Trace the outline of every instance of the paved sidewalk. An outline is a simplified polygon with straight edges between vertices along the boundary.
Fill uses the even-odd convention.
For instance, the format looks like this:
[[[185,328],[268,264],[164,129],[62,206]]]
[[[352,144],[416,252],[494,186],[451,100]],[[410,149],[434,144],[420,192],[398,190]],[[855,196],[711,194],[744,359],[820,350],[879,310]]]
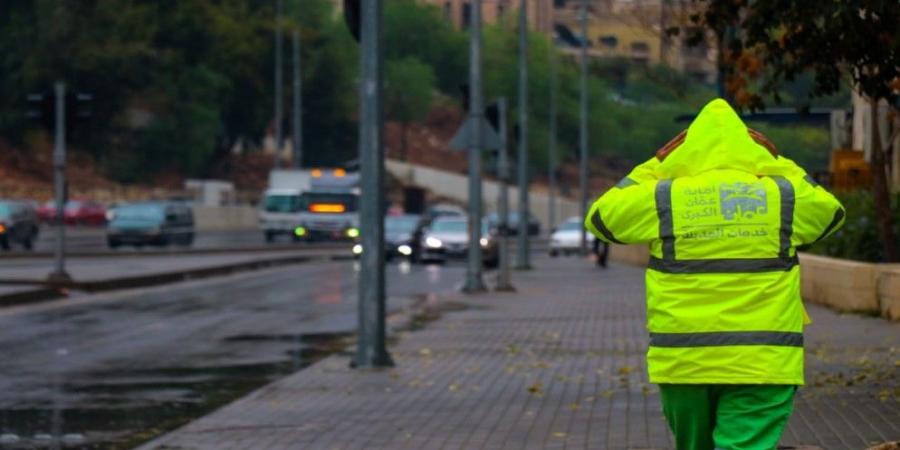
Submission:
[[[536,259],[537,270],[514,274],[518,293],[496,293],[429,300],[430,305],[450,311],[418,331],[401,332],[391,349],[397,368],[379,371],[348,370],[348,356],[335,356],[263,388],[226,407],[141,447],[145,449],[284,449],[307,448],[338,449],[529,449],[666,449],[674,446],[661,414],[657,388],[647,382],[644,355],[646,344],[643,269],[617,265],[604,272],[579,259]],[[830,449],[862,449],[876,443],[900,439],[899,325],[872,318],[838,315],[819,307],[809,307],[815,324],[807,330],[807,386],[798,393],[796,410],[784,438],[783,445],[807,445]]]

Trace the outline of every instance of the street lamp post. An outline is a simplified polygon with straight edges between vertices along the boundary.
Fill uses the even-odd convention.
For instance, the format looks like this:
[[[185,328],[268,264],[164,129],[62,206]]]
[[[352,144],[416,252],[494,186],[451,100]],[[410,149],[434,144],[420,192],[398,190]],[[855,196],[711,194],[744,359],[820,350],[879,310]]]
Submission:
[[[382,0],[362,0],[360,38],[361,44],[360,117],[359,140],[360,176],[362,192],[360,204],[360,227],[363,250],[360,266],[358,292],[358,344],[354,363],[356,367],[381,367],[392,366],[393,362],[386,349],[384,246],[384,195],[383,98],[382,17],[383,7]]]
[[[510,280],[509,253],[508,189],[509,179],[508,143],[507,118],[507,99],[503,96],[497,101],[500,144],[498,155],[497,173],[500,186],[498,197],[498,208],[499,262],[496,291],[515,291]]]
[[[518,160],[517,162],[519,203],[518,207],[519,213],[517,224],[517,269],[522,270],[530,269],[529,252],[529,229],[528,178],[528,148],[527,144],[528,128],[528,110],[527,35],[528,29],[527,6],[528,0],[521,0],[520,4],[518,37],[519,41],[519,84],[518,88],[519,118]]]
[[[481,157],[483,109],[481,53],[482,44],[481,37],[481,0],[472,0],[470,32],[469,111],[471,130],[471,136],[468,152],[468,180],[469,206],[468,229],[469,238],[466,280],[463,290],[467,292],[480,292],[486,290],[482,277],[481,224],[482,209],[481,186]]]
[[[295,30],[293,34],[293,103],[292,126],[292,142],[293,152],[292,159],[294,168],[302,168],[302,162],[303,147],[302,136],[302,92],[301,51],[300,32]]]
[[[280,168],[281,163],[280,159],[282,147],[283,134],[282,127],[282,51],[282,37],[281,22],[283,10],[283,0],[276,0],[275,40],[275,45],[274,92],[274,123],[275,141],[274,168]]]
[[[588,192],[587,193],[588,185],[587,181],[588,173],[588,141],[587,118],[588,111],[587,94],[587,71],[588,67],[587,52],[588,30],[587,23],[588,15],[587,4],[588,0],[581,0],[581,27],[582,31],[581,54],[580,106],[580,175],[579,180],[581,217],[584,218],[587,214]],[[587,239],[585,227],[581,227],[580,236],[580,251],[583,256],[587,253]]]
[[[556,65],[556,53],[555,42],[551,35],[551,44],[549,53],[550,67],[550,86],[549,131],[548,161],[548,228],[553,229],[556,224],[556,194],[557,190],[556,169],[557,122],[556,87],[557,82]]]
[[[65,119],[66,87],[63,82],[56,82],[54,86],[55,116],[55,133],[53,159],[55,202],[56,214],[55,218],[57,238],[54,255],[55,259],[54,270],[48,275],[48,280],[52,282],[63,283],[71,281],[71,276],[65,271],[65,224],[64,215],[66,199],[66,188],[65,173],[66,159],[65,132],[66,128]]]

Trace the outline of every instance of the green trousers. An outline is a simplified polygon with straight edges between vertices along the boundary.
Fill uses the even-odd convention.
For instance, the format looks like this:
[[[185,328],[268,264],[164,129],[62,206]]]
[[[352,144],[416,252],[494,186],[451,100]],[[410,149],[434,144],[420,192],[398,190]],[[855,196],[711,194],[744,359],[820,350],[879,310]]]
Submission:
[[[791,414],[796,386],[788,385],[715,385],[659,384],[664,415],[675,436],[677,450],[766,450],[775,449]]]

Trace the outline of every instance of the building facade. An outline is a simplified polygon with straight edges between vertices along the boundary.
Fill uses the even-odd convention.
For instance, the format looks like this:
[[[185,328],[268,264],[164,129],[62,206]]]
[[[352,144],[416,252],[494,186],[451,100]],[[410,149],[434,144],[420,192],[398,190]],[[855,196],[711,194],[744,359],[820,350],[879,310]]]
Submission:
[[[717,49],[712,38],[698,46],[687,46],[684,36],[668,36],[666,30],[672,27],[682,27],[690,24],[690,14],[694,12],[692,2],[685,0],[588,0],[588,37],[589,54],[594,57],[623,58],[638,64],[663,64],[703,82],[713,83],[717,75]],[[555,27],[559,44],[564,47],[575,44],[572,40],[581,40],[581,28],[579,20],[581,0],[556,0]],[[570,37],[568,43],[564,37]]]
[[[554,19],[554,0],[528,0],[528,18],[531,30],[548,34],[553,31]],[[492,24],[509,20],[516,21],[521,0],[482,0],[482,17],[483,23]],[[426,2],[438,6],[446,18],[452,22],[457,28],[464,29],[468,27],[471,13],[472,0],[422,0]]]

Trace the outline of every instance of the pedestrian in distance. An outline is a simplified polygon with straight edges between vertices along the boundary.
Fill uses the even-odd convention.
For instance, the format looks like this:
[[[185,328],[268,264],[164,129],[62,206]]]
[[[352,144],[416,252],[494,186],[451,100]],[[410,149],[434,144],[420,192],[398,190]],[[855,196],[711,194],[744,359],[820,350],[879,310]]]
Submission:
[[[600,239],[593,239],[592,246],[596,264],[597,266],[605,269],[607,267],[609,252],[609,243],[605,241],[601,241]]]
[[[803,384],[803,327],[810,322],[801,300],[797,247],[824,239],[843,224],[845,211],[840,203],[791,160],[779,154],[776,148],[765,136],[747,127],[725,100],[717,99],[706,105],[687,130],[676,137],[596,201],[586,217],[585,226],[603,242],[649,245],[651,255],[646,275],[649,346],[647,356],[650,381],[659,385],[663,411],[679,450],[775,449],[791,414],[796,389]]]

